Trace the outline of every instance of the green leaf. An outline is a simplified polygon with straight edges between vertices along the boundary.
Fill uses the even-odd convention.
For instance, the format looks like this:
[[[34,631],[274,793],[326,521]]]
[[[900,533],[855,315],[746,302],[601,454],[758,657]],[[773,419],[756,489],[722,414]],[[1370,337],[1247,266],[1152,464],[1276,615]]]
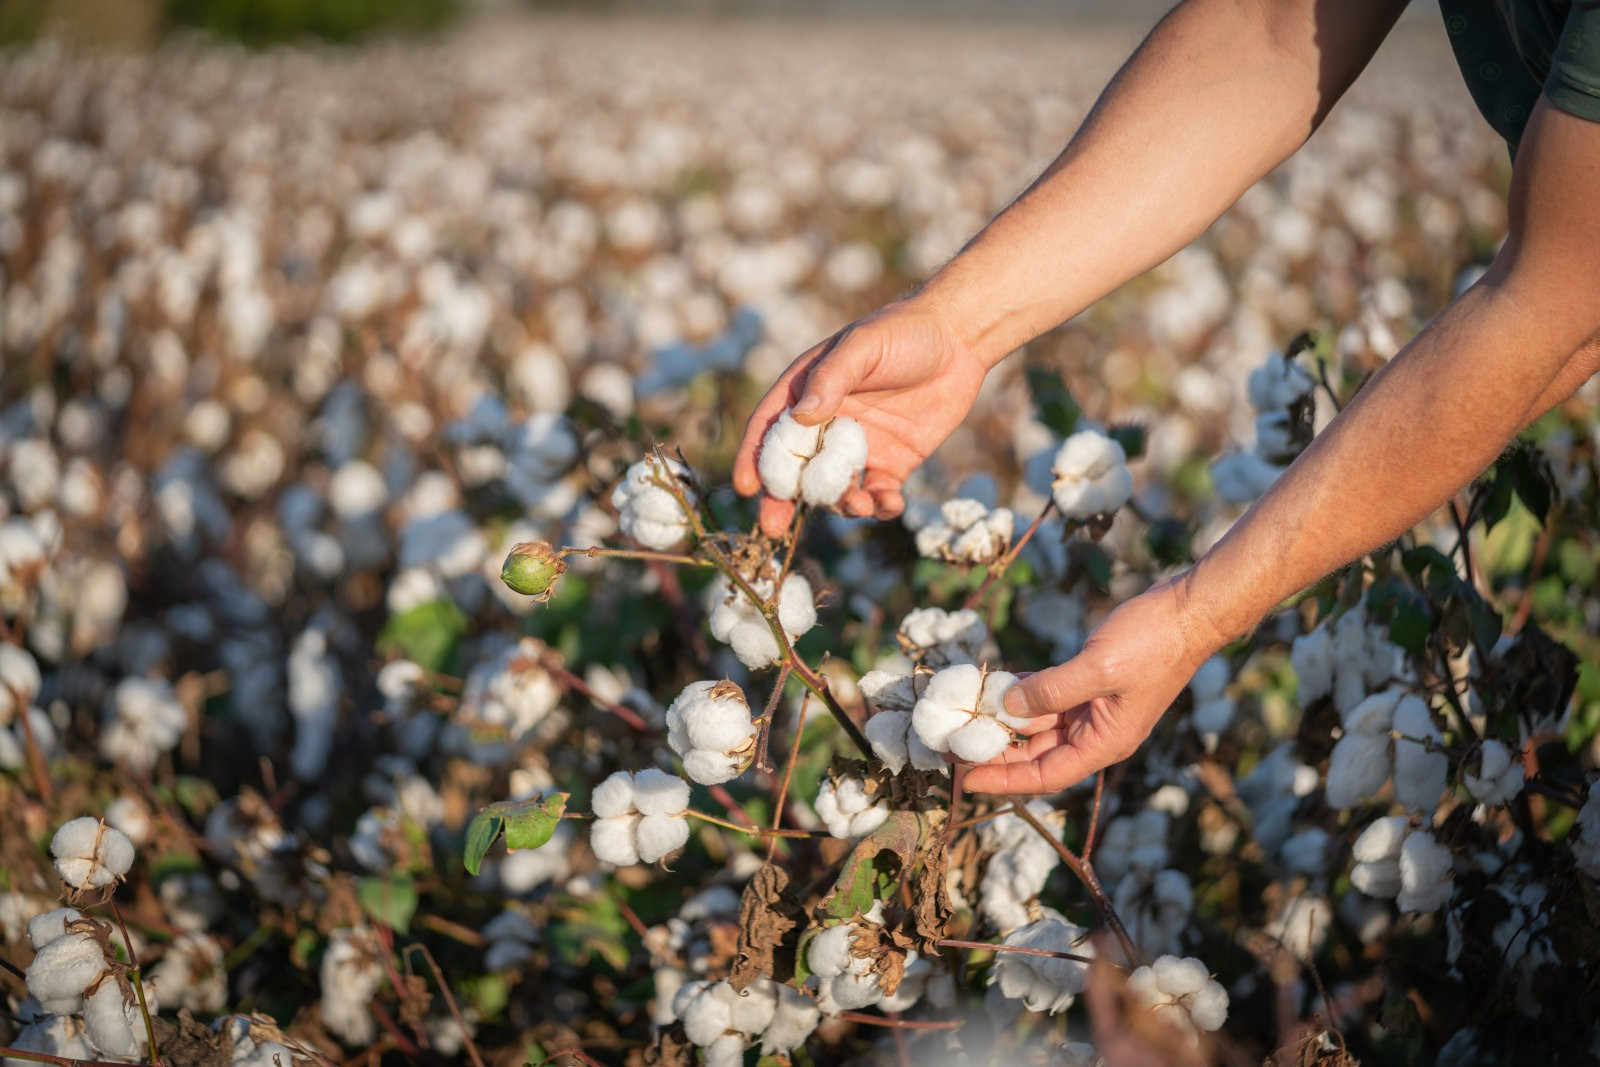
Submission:
[[[453,602],[441,599],[418,605],[389,619],[378,638],[379,647],[389,646],[428,671],[437,672],[446,667],[459,641],[468,628],[468,619]]]
[[[1431,628],[1430,617],[1425,605],[1416,597],[1404,597],[1396,603],[1394,613],[1389,622],[1389,636],[1391,641],[1414,654],[1421,653]]]
[[[479,872],[483,858],[499,836],[503,825],[503,818],[487,809],[474,816],[467,829],[463,859],[463,865],[469,874],[476,876]]]
[[[415,884],[408,875],[392,875],[385,877],[362,878],[357,887],[358,898],[364,909],[372,916],[403,935],[409,933],[409,924],[418,907],[418,895]]]
[[[1072,397],[1059,373],[1051,368],[1036,365],[1026,368],[1027,383],[1041,422],[1063,438],[1073,433],[1081,414],[1081,409]]]
[[[551,839],[565,810],[570,793],[555,793],[539,802],[523,802],[502,809],[507,850],[539,848]]]
[[[1140,458],[1145,452],[1147,432],[1144,426],[1129,423],[1114,425],[1109,428],[1108,435],[1122,446],[1127,460],[1131,461]]]
[[[901,874],[912,865],[921,836],[923,822],[917,812],[896,811],[878,828],[859,842],[847,858],[833,887],[818,905],[818,915],[839,920],[848,920],[869,910],[875,901],[887,898],[899,884]]]

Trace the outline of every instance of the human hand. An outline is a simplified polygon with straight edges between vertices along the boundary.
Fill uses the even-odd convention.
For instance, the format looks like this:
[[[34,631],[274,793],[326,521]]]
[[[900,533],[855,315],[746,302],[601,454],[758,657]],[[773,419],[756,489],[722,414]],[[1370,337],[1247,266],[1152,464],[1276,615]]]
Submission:
[[[1227,642],[1191,600],[1187,573],[1157,585],[1118,607],[1090,637],[1081,652],[1066,663],[1022,678],[1005,696],[1006,711],[1028,720],[1025,744],[1009,748],[990,763],[971,768],[965,780],[968,791],[1003,794],[1038,794],[1055,792],[1133,754],[1204,661]]]
[[[793,406],[796,422],[814,426],[841,414],[859,421],[867,436],[867,464],[860,487],[849,490],[839,503],[846,515],[891,519],[903,510],[902,482],[938,447],[969,412],[988,368],[935,310],[915,299],[890,305],[854,323],[797,358],[769,390],[750,418],[734,464],[733,485],[746,497],[762,491],[756,461],[764,434],[786,408]],[[771,536],[782,536],[791,518],[795,504],[763,495],[760,504],[761,527]]]

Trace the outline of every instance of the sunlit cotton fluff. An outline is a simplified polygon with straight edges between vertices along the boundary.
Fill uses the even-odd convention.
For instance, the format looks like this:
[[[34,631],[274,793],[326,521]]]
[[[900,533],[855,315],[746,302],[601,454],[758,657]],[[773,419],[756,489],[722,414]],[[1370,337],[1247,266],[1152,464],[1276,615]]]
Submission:
[[[596,819],[590,832],[590,846],[599,860],[617,866],[627,866],[638,863],[653,863],[683,846],[688,840],[689,832],[685,813],[689,800],[689,785],[682,780],[651,767],[634,773],[616,771],[596,787],[590,800]]]
[[[162,754],[176,746],[188,724],[188,715],[170,684],[164,679],[128,678],[119,683],[108,699],[104,725],[100,737],[100,750],[103,755],[129,771],[142,774],[150,771]]]
[[[1480,748],[1475,771],[1470,764],[1463,777],[1467,790],[1478,803],[1490,806],[1506,804],[1520,792],[1524,783],[1524,768],[1514,752],[1501,742],[1492,739],[1484,741]]]
[[[1051,469],[1053,476],[1051,490],[1056,506],[1067,519],[1082,520],[1114,512],[1128,500],[1132,493],[1132,475],[1126,465],[1126,453],[1116,440],[1096,430],[1082,430],[1068,437],[1056,452]]]
[[[949,764],[936,752],[923,743],[912,726],[911,710],[916,705],[917,693],[913,675],[896,675],[886,671],[874,670],[863,676],[858,683],[861,692],[877,710],[866,722],[863,732],[875,754],[893,774],[899,774],[908,764],[916,770],[949,774]]]
[[[1026,721],[1011,715],[1003,706],[1004,695],[1017,680],[1013,674],[1003,671],[987,671],[971,664],[955,664],[936,673],[919,698],[912,715],[912,725],[918,737],[933,751],[948,752],[965,761],[981,764],[999,755],[1013,739],[1013,729],[1026,725]]]
[[[822,1012],[829,1015],[860,1009],[879,1003],[885,996],[879,975],[874,968],[874,957],[856,951],[858,942],[876,942],[876,928],[880,923],[873,914],[825,928],[811,939],[807,947],[807,963],[812,975],[809,980],[817,991],[817,1003]]]
[[[1453,862],[1449,849],[1438,843],[1428,831],[1412,828],[1406,817],[1397,815],[1377,819],[1365,829],[1352,846],[1352,857],[1356,861],[1351,873],[1351,884],[1369,896],[1394,898],[1402,911],[1423,912],[1436,910],[1448,901],[1453,891]]]
[[[855,420],[842,416],[832,419],[824,426],[801,426],[787,409],[768,431],[762,442],[758,463],[758,470],[765,492],[778,499],[803,501],[814,506],[833,506],[856,480],[866,466],[867,446],[865,432]]]
[[[707,681],[694,682],[684,689],[668,708],[666,714],[669,747],[683,759],[685,772],[693,781],[706,785],[720,784],[738,776],[753,759],[757,728],[752,721],[748,702],[740,688],[730,681]]]

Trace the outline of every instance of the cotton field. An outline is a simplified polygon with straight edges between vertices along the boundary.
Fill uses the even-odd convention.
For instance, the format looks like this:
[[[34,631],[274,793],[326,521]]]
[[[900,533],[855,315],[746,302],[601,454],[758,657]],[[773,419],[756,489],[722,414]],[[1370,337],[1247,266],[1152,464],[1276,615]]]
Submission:
[[[1002,698],[1017,676],[1070,658],[1112,608],[1178,570],[1220,537],[1382,363],[1482,267],[1505,231],[1506,151],[1472,109],[1432,19],[1409,19],[1315,138],[1187,249],[1001,365],[963,428],[910,481],[902,520],[848,520],[832,509],[865,462],[859,425],[776,423],[758,464],[769,493],[803,504],[785,538],[765,538],[727,481],[753,403],[795,355],[932,273],[1056,155],[1142,28],[822,21],[723,22],[497,14],[431,40],[250,52],[190,39],[138,56],[75,56],[43,44],[0,57],[0,1059],[22,1063],[315,1064],[1524,1063],[1600,1058],[1592,1007],[1600,977],[1600,521],[1594,381],[1534,428],[1449,510],[1308,591],[1208,663],[1133,757],[1057,795],[1016,801],[963,790],[964,767],[1027,743]]]

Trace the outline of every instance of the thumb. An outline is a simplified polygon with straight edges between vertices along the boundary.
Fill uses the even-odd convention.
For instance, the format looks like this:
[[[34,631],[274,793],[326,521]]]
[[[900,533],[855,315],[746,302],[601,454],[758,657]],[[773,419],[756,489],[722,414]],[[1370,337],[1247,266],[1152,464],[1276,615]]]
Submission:
[[[1063,713],[1108,693],[1112,688],[1106,684],[1103,669],[1098,661],[1085,652],[1058,666],[1029,675],[1021,680],[1004,695],[1004,706],[1008,713],[1024,718]]]
[[[844,399],[860,384],[868,366],[866,355],[867,344],[853,332],[847,331],[822,358],[815,363],[808,372],[799,398],[793,406],[793,415],[802,425],[820,425],[836,415]]]

